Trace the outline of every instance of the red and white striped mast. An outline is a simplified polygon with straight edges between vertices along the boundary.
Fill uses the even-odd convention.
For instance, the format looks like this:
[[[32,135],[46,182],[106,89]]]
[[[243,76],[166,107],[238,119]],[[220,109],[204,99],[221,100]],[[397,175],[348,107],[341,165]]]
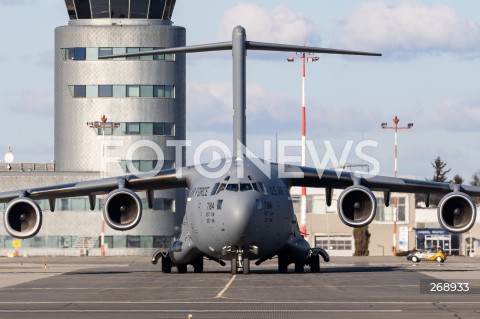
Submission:
[[[397,168],[398,168],[397,164],[398,160],[398,130],[407,130],[413,128],[413,123],[408,123],[407,127],[398,127],[399,120],[400,121],[396,115],[393,121],[395,126],[391,127],[387,126],[387,123],[382,123],[381,125],[382,129],[391,129],[395,131],[394,138],[394,177],[397,178]],[[397,255],[397,240],[396,236],[397,230],[398,208],[398,199],[396,193],[394,193],[394,201],[393,224],[393,234],[392,251],[392,255],[395,256]]]
[[[301,107],[302,117],[301,140],[301,166],[306,166],[306,101],[305,94],[306,72],[306,62],[314,62],[319,60],[319,56],[314,56],[310,54],[307,55],[304,51],[300,53],[296,53],[301,56],[291,56],[287,58],[287,62],[294,62],[295,58],[296,59],[302,58],[302,103]],[[300,223],[300,231],[303,237],[307,237],[306,224],[306,187],[301,187],[301,200]]]
[[[107,125],[107,119],[105,115],[100,118],[101,124],[97,122],[95,123],[88,123],[90,128],[98,129],[102,129],[102,149],[101,172],[101,178],[107,178],[106,165],[106,142],[105,137],[107,128],[113,129],[114,128],[118,128],[118,125]],[[105,257],[105,222],[102,214],[101,231],[101,246],[100,244],[101,252],[101,257]]]

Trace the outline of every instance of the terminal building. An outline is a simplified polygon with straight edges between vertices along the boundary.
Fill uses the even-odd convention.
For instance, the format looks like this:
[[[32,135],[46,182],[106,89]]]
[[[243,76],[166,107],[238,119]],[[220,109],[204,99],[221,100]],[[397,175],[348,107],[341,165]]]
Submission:
[[[436,247],[443,248],[448,255],[459,255],[478,256],[480,233],[480,217],[469,232],[462,234],[455,234],[445,231],[441,228],[437,218],[437,207],[426,208],[422,203],[416,203],[415,194],[397,193],[398,203],[396,227],[396,241],[397,255],[416,249],[427,249]],[[328,250],[331,256],[353,256],[355,249],[355,243],[353,229],[343,224],[337,214],[337,198],[342,190],[334,190],[330,208],[326,204],[325,189],[307,188],[307,239],[311,246],[320,247]],[[374,192],[377,199],[377,212],[374,220],[368,227],[369,236],[368,252],[369,256],[392,256],[394,220],[393,197],[396,195],[392,193],[389,207],[385,206],[384,196],[383,192]],[[300,218],[301,188],[295,187],[291,189],[292,200],[298,221]]]
[[[55,162],[46,164],[27,164],[3,163],[0,167],[0,191],[22,189],[150,171],[154,169],[180,167],[184,165],[184,155],[177,164],[174,147],[167,147],[167,141],[185,139],[186,77],[185,55],[155,55],[136,58],[121,58],[100,60],[99,57],[114,54],[138,52],[186,45],[186,28],[173,25],[171,20],[176,0],[111,1],[107,0],[65,0],[69,24],[55,28],[55,122],[54,137]],[[47,201],[39,201],[44,217],[42,229],[34,238],[22,240],[20,250],[31,255],[58,254],[77,255],[81,253],[99,254],[101,226],[100,197],[94,212],[90,211],[87,198],[57,199],[55,213],[50,213]],[[118,232],[105,227],[106,254],[150,253],[152,249],[168,246],[183,220],[186,193],[181,190],[156,191],[152,210],[147,208],[145,194],[138,194],[145,202],[142,220],[136,228],[127,232]],[[0,230],[0,256],[11,252],[13,239],[5,232],[2,220]]]

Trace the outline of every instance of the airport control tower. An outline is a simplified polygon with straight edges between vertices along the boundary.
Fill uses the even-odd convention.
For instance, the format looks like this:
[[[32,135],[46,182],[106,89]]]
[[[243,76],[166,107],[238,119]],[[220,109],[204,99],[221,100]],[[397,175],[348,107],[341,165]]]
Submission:
[[[100,56],[151,50],[185,45],[185,28],[173,26],[171,21],[175,0],[89,0],[65,0],[66,6],[70,19],[67,25],[55,29],[55,171],[101,171],[104,164],[102,156],[103,130],[89,128],[100,124],[101,115],[107,115],[109,128],[105,132],[107,165],[106,170],[107,175],[117,175],[134,171],[151,171],[157,164],[158,156],[149,140],[160,146],[164,155],[164,168],[180,167],[183,163],[175,163],[175,148],[166,146],[166,141],[174,139],[185,140],[185,84],[186,80],[185,54],[163,55],[107,60],[99,60]]]
[[[101,56],[180,46],[184,46],[186,42],[186,28],[173,25],[171,19],[176,0],[65,0],[69,20],[67,25],[55,28],[55,169],[56,173],[69,172],[100,172],[99,176],[115,176],[150,171],[163,161],[163,169],[185,166],[185,159],[175,162],[175,148],[165,146],[168,140],[185,140],[186,76],[185,54],[148,56],[135,58],[121,58],[110,60],[100,60]],[[130,236],[137,235],[171,236],[175,225],[180,225],[184,215],[185,193],[181,188],[174,190],[156,191],[152,210],[148,209],[144,199],[144,214],[138,227],[122,234]],[[102,115],[106,116],[107,120],[105,132],[100,128]],[[121,235],[111,230],[106,230],[113,235]],[[164,158],[159,159],[159,147]],[[145,193],[139,193],[140,198],[145,198]]]

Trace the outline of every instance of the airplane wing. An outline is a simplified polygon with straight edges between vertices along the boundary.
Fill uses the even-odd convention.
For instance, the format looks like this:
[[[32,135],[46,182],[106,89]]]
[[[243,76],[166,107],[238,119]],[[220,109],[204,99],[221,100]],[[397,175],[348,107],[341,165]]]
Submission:
[[[42,212],[35,200],[49,199],[50,211],[54,211],[56,198],[83,196],[88,196],[91,210],[95,210],[96,195],[108,194],[105,199],[103,210],[105,221],[112,228],[118,230],[127,230],[136,226],[140,220],[142,209],[141,200],[135,192],[146,190],[149,208],[153,207],[153,191],[156,190],[189,187],[186,175],[188,168],[161,170],[153,176],[149,173],[144,174],[121,176],[96,180],[19,190],[0,193],[0,203],[8,203],[4,213],[4,222],[7,232],[12,236],[18,238],[27,238],[35,236],[41,228],[42,218]]]
[[[476,205],[470,196],[480,196],[480,187],[475,186],[417,180],[382,176],[360,175],[349,172],[314,168],[291,165],[285,165],[283,168],[286,182],[289,187],[298,186],[325,188],[327,205],[331,205],[333,189],[344,189],[338,199],[338,215],[344,223],[353,227],[359,227],[367,225],[374,219],[376,211],[376,198],[372,191],[384,191],[385,205],[389,206],[390,193],[393,192],[425,194],[428,208],[430,194],[444,195],[438,206],[438,219],[440,224],[445,230],[455,233],[460,233],[468,231],[474,225],[476,217]]]

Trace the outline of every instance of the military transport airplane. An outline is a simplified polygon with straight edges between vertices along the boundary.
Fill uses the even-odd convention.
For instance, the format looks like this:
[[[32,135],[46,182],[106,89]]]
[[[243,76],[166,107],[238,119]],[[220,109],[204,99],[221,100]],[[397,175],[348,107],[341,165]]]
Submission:
[[[172,266],[177,267],[178,272],[186,272],[188,264],[192,264],[195,272],[203,272],[203,259],[210,259],[225,265],[224,260],[230,261],[232,274],[239,272],[250,273],[250,261],[256,260],[257,265],[271,258],[278,257],[278,270],[285,273],[289,264],[294,263],[296,272],[303,272],[305,265],[310,266],[312,273],[320,270],[320,255],[328,262],[328,254],[323,250],[310,247],[308,243],[301,235],[296,221],[289,189],[293,186],[300,186],[325,188],[327,205],[331,205],[333,189],[344,189],[338,199],[338,214],[343,223],[352,227],[360,227],[370,224],[375,216],[377,204],[373,191],[384,191],[385,203],[388,207],[391,192],[427,193],[427,205],[430,194],[443,194],[438,209],[438,219],[441,226],[448,231],[458,233],[467,231],[474,225],[476,217],[476,207],[470,195],[480,196],[480,187],[379,176],[358,176],[352,173],[268,162],[246,156],[246,50],[259,50],[379,56],[373,53],[246,41],[245,30],[238,25],[233,31],[232,41],[227,42],[165,49],[117,56],[138,56],[143,55],[231,50],[233,55],[233,134],[234,156],[230,159],[223,159],[213,165],[199,165],[159,171],[155,176],[151,174],[122,176],[97,180],[5,192],[0,193],[0,202],[8,202],[4,215],[4,224],[8,233],[15,238],[28,238],[36,235],[42,225],[42,212],[35,200],[48,199],[53,212],[56,197],[89,196],[91,209],[95,209],[95,196],[102,194],[107,194],[102,205],[105,222],[114,230],[130,230],[139,223],[142,213],[142,203],[136,191],[146,191],[149,207],[152,206],[153,189],[189,188],[185,214],[180,233],[168,250],[159,252],[153,258],[154,263],[162,258],[162,272],[171,272]],[[225,167],[229,168],[220,174],[210,167]]]

